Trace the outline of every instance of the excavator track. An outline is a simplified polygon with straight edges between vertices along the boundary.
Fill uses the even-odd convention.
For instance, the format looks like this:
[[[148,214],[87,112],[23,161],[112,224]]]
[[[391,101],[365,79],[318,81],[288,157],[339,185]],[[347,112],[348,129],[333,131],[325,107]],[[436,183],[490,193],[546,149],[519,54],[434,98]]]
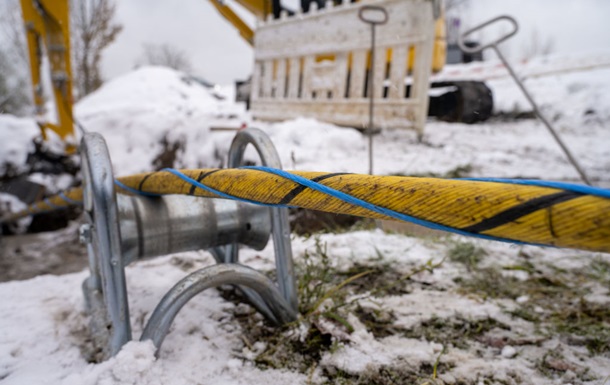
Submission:
[[[439,95],[431,96],[429,105],[428,116],[432,116],[444,121],[451,122],[458,122],[472,124],[485,121],[490,118],[493,112],[493,96],[491,91],[485,83],[477,81],[457,81],[453,82],[433,82],[431,85],[431,91],[442,88],[449,90]]]

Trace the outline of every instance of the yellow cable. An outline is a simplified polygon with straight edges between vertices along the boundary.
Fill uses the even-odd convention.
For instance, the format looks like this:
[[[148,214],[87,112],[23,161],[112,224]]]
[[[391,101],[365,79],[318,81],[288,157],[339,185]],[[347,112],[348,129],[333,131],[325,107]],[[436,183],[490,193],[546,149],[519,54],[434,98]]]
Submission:
[[[610,252],[610,199],[591,195],[575,193],[555,188],[492,182],[443,179],[347,174],[332,174],[317,172],[292,171],[289,173],[314,181],[372,204],[425,221],[467,232],[522,242],[595,251]],[[288,179],[261,170],[245,169],[201,169],[197,170],[179,170],[185,175],[213,189],[237,198],[268,204],[281,204],[315,210],[373,218],[393,219],[387,216],[308,188]],[[118,178],[119,182],[129,189],[156,194],[181,194],[205,197],[219,196],[194,186],[167,171],[161,171]],[[82,190],[76,189],[64,193],[71,200],[82,200]],[[49,199],[54,206],[67,206],[66,200],[55,196]],[[38,211],[53,209],[47,204],[40,202],[36,205]],[[22,211],[5,220],[12,220],[30,214]],[[117,187],[117,193],[132,194],[129,190]]]

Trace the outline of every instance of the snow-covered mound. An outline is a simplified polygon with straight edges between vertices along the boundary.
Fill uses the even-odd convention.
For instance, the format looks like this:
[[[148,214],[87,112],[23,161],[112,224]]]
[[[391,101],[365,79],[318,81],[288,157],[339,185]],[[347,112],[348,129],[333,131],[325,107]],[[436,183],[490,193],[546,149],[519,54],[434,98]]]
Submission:
[[[102,133],[108,144],[116,175],[127,175],[140,172],[150,171],[156,158],[169,149],[170,154],[174,144],[178,144],[174,166],[179,167],[205,167],[219,164],[214,159],[214,145],[210,139],[210,122],[220,116],[230,116],[240,111],[240,107],[231,102],[216,98],[211,90],[187,75],[165,67],[143,67],[111,81],[76,104],[75,115],[86,130]]]
[[[338,127],[332,124],[320,122],[309,118],[299,118],[294,120],[273,124],[256,124],[265,130],[275,145],[283,165],[285,169],[345,172],[365,172],[367,160],[359,155],[366,154],[367,139],[355,129]],[[252,154],[247,151],[246,156]],[[257,159],[253,155],[250,159]]]
[[[22,172],[25,165],[28,153],[32,151],[34,146],[32,140],[41,133],[35,121],[30,118],[20,118],[10,115],[0,114],[0,175],[5,175],[9,169],[18,172]]]

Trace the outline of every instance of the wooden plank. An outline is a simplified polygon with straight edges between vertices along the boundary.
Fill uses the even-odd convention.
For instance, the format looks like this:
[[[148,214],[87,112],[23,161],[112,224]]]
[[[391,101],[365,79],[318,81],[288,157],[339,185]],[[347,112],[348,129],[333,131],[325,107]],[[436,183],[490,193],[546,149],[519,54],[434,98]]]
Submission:
[[[297,100],[278,100],[268,101],[260,100],[252,103],[253,118],[271,121],[278,121],[303,117],[309,117],[344,126],[363,128],[362,123],[368,121],[368,99],[361,98],[357,100],[346,99],[334,102],[314,100],[307,101]],[[392,101],[387,98],[376,103],[375,116],[376,125],[381,127],[404,128],[412,128],[418,107],[418,103],[405,99],[400,101]]]
[[[362,48],[370,45],[370,25],[361,21],[358,16],[359,9],[363,6],[361,2],[338,7],[321,9],[314,14],[309,13],[281,20],[271,20],[257,28],[255,36],[255,59],[264,59],[290,56],[297,52],[301,57],[318,53],[347,52]],[[420,39],[424,28],[433,28],[434,23],[432,18],[426,10],[433,8],[430,1],[417,0],[413,1],[401,0],[383,0],[382,4],[390,16],[387,24],[376,27],[376,37],[377,45],[388,47],[399,41],[408,44],[414,44]],[[373,0],[372,3],[381,2]]]
[[[353,52],[352,57],[351,77],[350,82],[350,90],[349,97],[352,99],[363,98],[364,88],[365,74],[367,63],[367,50],[359,50]]]
[[[424,129],[427,118],[427,114],[429,102],[428,94],[429,86],[429,81],[431,73],[433,44],[418,44],[415,48],[414,58],[413,79],[413,83],[411,88],[410,99],[417,101],[419,107],[418,112],[414,118],[414,126],[417,131],[419,136],[423,136]],[[433,34],[431,34],[429,39],[433,39]]]
[[[286,63],[287,63],[286,59],[280,59],[276,61],[277,67],[274,91],[274,98],[279,99],[284,99],[286,95]]]
[[[375,67],[373,72],[374,80],[374,91],[373,95],[375,99],[379,99],[383,97],[383,92],[386,68],[387,58],[387,49],[382,47],[383,48],[376,48],[375,53]]]
[[[289,68],[288,89],[288,93],[287,98],[292,99],[297,99],[299,92],[299,85],[301,73],[300,66],[300,58],[296,57],[289,58]]]
[[[272,84],[273,78],[273,60],[267,60],[262,63],[263,68],[262,83],[262,97],[267,98],[271,97]]]
[[[404,45],[392,47],[392,60],[390,70],[390,85],[388,97],[391,99],[401,99],[405,97],[405,80],[407,72],[407,64],[408,46]]]
[[[332,91],[332,98],[335,100],[345,99],[347,82],[348,66],[348,53],[341,53],[336,55],[335,61],[336,77],[335,81],[335,85]]]
[[[303,65],[303,78],[301,88],[301,93],[300,100],[308,100],[312,99],[312,71],[315,64],[315,59],[313,55],[309,55],[304,58]]]

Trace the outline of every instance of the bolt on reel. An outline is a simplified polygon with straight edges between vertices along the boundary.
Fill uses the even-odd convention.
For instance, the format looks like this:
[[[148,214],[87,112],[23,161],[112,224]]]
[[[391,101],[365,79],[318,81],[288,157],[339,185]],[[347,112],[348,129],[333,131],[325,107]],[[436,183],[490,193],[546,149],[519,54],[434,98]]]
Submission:
[[[205,249],[211,252],[218,264],[201,269],[185,277],[169,290],[154,310],[144,329],[140,340],[152,340],[158,352],[175,316],[188,301],[205,289],[222,285],[235,285],[250,303],[273,324],[279,325],[296,320],[298,310],[287,209],[266,207],[231,200],[177,195],[155,196],[128,196],[115,193],[115,182],[107,146],[102,136],[96,133],[86,133],[82,140],[81,149],[84,189],[83,200],[86,223],[80,227],[80,240],[87,245],[90,275],[82,284],[90,319],[91,334],[98,358],[104,360],[117,354],[124,345],[132,339],[126,283],[125,267],[135,261],[178,252]],[[281,169],[279,157],[269,138],[261,130],[250,128],[237,133],[229,152],[229,167],[240,166],[246,146],[252,143],[261,158],[263,165]],[[271,233],[273,237],[278,283],[274,282],[255,269],[239,264],[239,243],[261,251],[267,243]]]

